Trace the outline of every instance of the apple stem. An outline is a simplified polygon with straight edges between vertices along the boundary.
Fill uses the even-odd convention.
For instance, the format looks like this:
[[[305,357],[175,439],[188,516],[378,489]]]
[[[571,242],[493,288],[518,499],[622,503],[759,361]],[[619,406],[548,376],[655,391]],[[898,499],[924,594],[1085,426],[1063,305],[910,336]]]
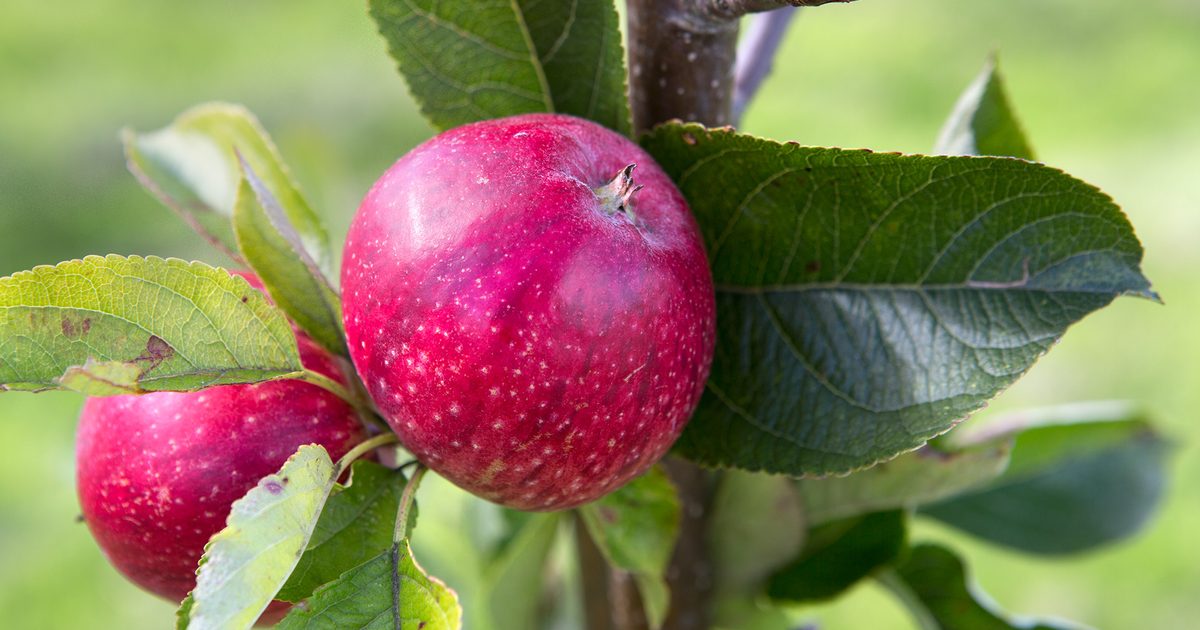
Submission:
[[[393,543],[398,544],[407,537],[407,526],[410,511],[414,501],[416,491],[423,477],[429,469],[418,462],[402,493],[398,510],[393,537]]]
[[[393,433],[388,432],[373,437],[355,446],[337,461],[337,478],[355,461],[365,454],[379,447],[396,443],[399,441],[397,436]]]
[[[385,429],[389,428],[371,405],[363,400],[363,396],[358,396],[354,393],[362,390],[358,388],[353,389],[344,386],[340,383],[320,373],[308,369],[288,375],[282,378],[294,378],[320,387],[334,394],[355,408],[361,420]]]
[[[320,387],[336,395],[340,398],[349,403],[354,404],[354,401],[348,389],[336,381],[324,375],[314,371],[306,369],[293,375],[289,374],[285,378],[295,377],[297,379]]]
[[[606,214],[612,216],[619,212],[624,213],[631,222],[635,222],[636,218],[632,210],[631,199],[634,194],[644,187],[635,184],[632,177],[632,172],[636,167],[636,163],[630,163],[619,172],[606,184],[594,190]]]

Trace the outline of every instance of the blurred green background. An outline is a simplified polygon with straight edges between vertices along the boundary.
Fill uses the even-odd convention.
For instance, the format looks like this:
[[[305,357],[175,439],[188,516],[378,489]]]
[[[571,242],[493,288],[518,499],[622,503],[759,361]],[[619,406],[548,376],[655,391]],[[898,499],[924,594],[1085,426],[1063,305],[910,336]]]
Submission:
[[[1125,298],[1073,328],[1063,342],[985,413],[1087,399],[1128,398],[1142,403],[1180,445],[1164,510],[1139,538],[1090,555],[1052,561],[1004,552],[923,522],[915,535],[949,540],[964,552],[983,588],[1011,612],[1060,616],[1107,628],[1187,628],[1200,619],[1200,553],[1193,540],[1200,527],[1200,332],[1194,321],[1200,306],[1200,4],[1194,0],[1059,0],[862,2],[803,11],[795,23],[772,77],[747,115],[744,130],[806,144],[927,152],[957,95],[992,52],[998,52],[1012,98],[1041,159],[1104,188],[1126,209],[1147,250],[1144,267],[1167,306]],[[0,275],[93,253],[156,254],[223,262],[143,191],[125,171],[116,135],[122,126],[158,128],[188,106],[208,99],[245,103],[263,119],[314,205],[339,238],[365,189],[395,158],[429,135],[360,3],[326,1],[163,3],[105,0],[65,4],[7,0],[0,4]],[[0,403],[0,626],[12,629],[169,628],[174,608],[138,591],[110,569],[75,516],[72,437],[80,398],[65,394],[4,394]],[[417,537],[426,567],[467,591],[463,535],[452,526],[470,510],[453,490],[433,484],[423,507],[425,526]],[[910,628],[897,606],[869,583],[834,605],[806,609],[824,628]]]

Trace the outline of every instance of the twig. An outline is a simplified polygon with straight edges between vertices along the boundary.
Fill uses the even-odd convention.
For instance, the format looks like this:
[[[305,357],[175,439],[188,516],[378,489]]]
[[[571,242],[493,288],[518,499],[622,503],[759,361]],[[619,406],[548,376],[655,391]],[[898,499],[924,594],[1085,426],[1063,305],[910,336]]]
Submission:
[[[708,14],[718,18],[730,20],[752,13],[764,12],[787,7],[810,7],[833,3],[847,3],[854,0],[699,0]]]
[[[787,7],[780,10],[754,16],[749,23],[747,30],[738,46],[735,67],[735,83],[732,109],[734,124],[739,124],[749,104],[772,69],[775,57],[791,22],[800,10],[794,7]]]

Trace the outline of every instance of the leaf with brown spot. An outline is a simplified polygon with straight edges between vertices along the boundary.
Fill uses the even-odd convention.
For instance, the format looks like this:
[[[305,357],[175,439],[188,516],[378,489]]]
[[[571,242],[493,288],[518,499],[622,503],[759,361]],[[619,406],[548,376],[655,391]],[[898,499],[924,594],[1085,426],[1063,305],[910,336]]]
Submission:
[[[285,317],[243,279],[202,263],[152,257],[124,257],[113,255],[59,263],[0,278],[0,388],[15,390],[73,389],[96,396],[147,391],[190,391],[221,384],[258,382],[292,374],[302,369],[294,335]]]
[[[278,473],[264,478],[232,506],[225,528],[211,538],[201,559],[186,625],[191,630],[219,629],[251,626],[285,583],[307,545],[339,471],[325,450],[317,445],[305,445],[289,458]]]

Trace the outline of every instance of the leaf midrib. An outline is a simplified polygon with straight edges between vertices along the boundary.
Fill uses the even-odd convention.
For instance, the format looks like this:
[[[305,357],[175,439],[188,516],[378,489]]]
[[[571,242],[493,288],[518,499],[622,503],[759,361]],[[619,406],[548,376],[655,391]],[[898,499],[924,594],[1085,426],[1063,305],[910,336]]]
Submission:
[[[987,293],[1001,293],[1013,292],[1044,293],[1052,295],[1072,294],[1105,295],[1142,294],[1135,289],[1124,289],[1120,290],[1085,287],[1065,288],[1030,287],[1009,286],[1003,287],[983,287],[966,284],[879,284],[826,282],[806,284],[779,284],[754,286],[723,283],[714,285],[716,292],[735,295],[756,295],[780,293],[801,293],[813,291],[843,292],[878,292],[903,291],[921,293],[948,291],[961,291]]]

